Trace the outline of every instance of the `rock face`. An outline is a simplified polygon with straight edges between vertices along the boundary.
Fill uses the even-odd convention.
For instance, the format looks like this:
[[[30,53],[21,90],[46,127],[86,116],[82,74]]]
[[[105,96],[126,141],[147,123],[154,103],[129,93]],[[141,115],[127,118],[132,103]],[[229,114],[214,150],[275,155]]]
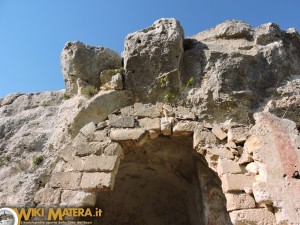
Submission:
[[[288,221],[296,223],[299,222],[300,214],[298,210],[300,207],[299,201],[300,197],[300,180],[294,179],[292,178],[295,171],[297,171],[300,166],[300,138],[299,133],[294,122],[284,119],[280,119],[268,113],[255,114],[256,125],[252,128],[252,132],[255,142],[252,141],[247,145],[248,151],[253,152],[253,159],[258,165],[258,173],[256,181],[253,185],[253,193],[256,201],[260,204],[269,206],[275,208],[277,212],[276,215],[277,222],[284,222]]]
[[[34,193],[38,191],[39,187],[47,182],[48,176],[51,170],[51,165],[53,162],[53,151],[60,148],[68,139],[63,130],[64,125],[73,114],[76,108],[80,103],[79,99],[74,99],[67,101],[63,100],[64,91],[58,91],[56,92],[47,92],[32,94],[20,94],[4,98],[4,102],[0,108],[0,152],[1,156],[0,185],[0,205],[6,204],[9,206],[32,206]]]
[[[293,28],[283,31],[273,22],[255,28],[241,21],[227,21],[211,29],[185,39],[179,22],[174,19],[160,19],[148,28],[128,35],[125,41],[124,68],[120,68],[122,58],[109,49],[91,47],[78,42],[67,44],[62,53],[62,66],[67,91],[48,92],[29,94],[15,93],[0,99],[0,206],[65,207],[98,207],[104,211],[103,224],[163,224],[170,223],[174,225],[188,224],[223,225],[258,224],[299,224],[300,198],[300,177],[296,174],[300,169],[299,101],[300,91],[300,36]],[[83,88],[88,88],[92,94],[88,99]]]
[[[181,82],[180,78],[181,74],[181,68],[183,53],[183,43],[184,35],[183,30],[179,22],[174,19],[160,19],[148,28],[128,35],[125,41],[125,50],[123,54],[126,73],[125,77],[126,87],[128,90],[132,91],[135,98],[141,101],[147,101],[154,102],[158,100],[162,100],[167,94],[174,96],[178,94],[181,86]]]
[[[185,40],[185,50],[183,60],[183,65],[182,78],[183,84],[188,84],[189,79],[193,81],[191,88],[186,90],[188,100],[192,105],[196,105],[197,114],[206,119],[212,118],[221,121],[225,119],[231,119],[242,122],[247,122],[248,116],[255,111],[261,106],[263,107],[266,101],[274,96],[274,90],[285,84],[292,76],[300,73],[300,54],[299,50],[300,42],[299,35],[296,31],[292,29],[285,31],[280,30],[279,26],[273,23],[265,24],[257,28],[254,28],[244,22],[238,21],[227,21],[209,30],[200,33]]]
[[[266,112],[270,112],[280,117],[283,117],[288,118],[292,120],[296,123],[297,127],[300,127],[299,109],[300,101],[300,76],[298,75],[293,75],[288,78],[284,85],[277,87],[272,90],[273,92],[273,96],[266,101],[267,102],[265,106],[264,107],[264,111]]]
[[[103,70],[110,69],[114,69],[118,68],[122,66],[122,60],[120,56],[115,52],[107,48],[101,47],[95,47],[88,45],[86,45],[81,42],[77,41],[78,42],[68,42],[65,46],[61,54],[61,59],[62,73],[64,78],[67,94],[74,97],[78,92],[78,86],[82,86],[84,87],[90,85],[98,89],[100,88],[100,74]],[[81,84],[78,84],[78,79],[81,79]]]

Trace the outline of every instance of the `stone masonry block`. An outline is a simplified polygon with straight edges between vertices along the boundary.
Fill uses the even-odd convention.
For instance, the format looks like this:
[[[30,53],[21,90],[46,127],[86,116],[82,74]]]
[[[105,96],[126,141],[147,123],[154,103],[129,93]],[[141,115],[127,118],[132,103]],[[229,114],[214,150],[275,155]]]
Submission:
[[[255,208],[255,202],[253,198],[253,197],[248,194],[240,193],[233,193],[235,194],[230,193],[226,193],[225,196],[227,200],[227,210],[230,211],[244,209],[248,209]]]
[[[143,118],[139,120],[139,123],[140,127],[144,128],[146,130],[160,130],[160,118],[153,118],[155,119],[149,118]]]
[[[196,115],[192,112],[191,111],[189,108],[186,108],[182,106],[178,106],[177,108],[176,106],[175,115],[176,118],[185,119],[194,120],[196,119]]]
[[[110,123],[110,124],[112,127],[121,128],[133,128],[135,125],[135,120],[134,116],[118,116],[113,114],[108,116]]]
[[[60,203],[61,195],[61,189],[54,189],[50,187],[51,186],[47,184],[46,187],[45,187],[41,189],[35,194],[34,198],[34,202],[38,204],[40,206],[46,206],[57,205]]]
[[[77,191],[68,190],[64,190],[61,195],[61,202],[60,207],[86,207],[95,206],[96,202],[96,193],[91,192]]]
[[[221,176],[222,186],[223,191],[227,193],[230,192],[240,191],[244,191],[244,188],[247,187],[251,187],[255,180],[254,176],[248,176],[244,174],[225,174]]]
[[[214,147],[212,148],[207,148],[207,158],[210,154],[211,155],[211,159],[216,158],[216,157],[213,156],[217,156],[217,158],[225,158],[230,159],[234,159],[234,156],[232,152],[226,148],[222,148]]]
[[[119,163],[120,161],[118,156],[104,156],[106,155],[98,156],[92,155],[84,158],[84,171],[89,172],[110,172],[117,168],[118,168]]]
[[[112,190],[114,185],[115,176],[111,173],[98,172],[96,173],[83,173],[82,179],[80,185],[81,188],[86,191],[103,191]]]
[[[116,142],[112,142],[105,148],[104,153],[104,155],[113,156],[118,156],[122,159],[124,158],[124,154],[122,148],[120,144]]]
[[[203,125],[201,123],[193,121],[179,121],[173,128],[173,135],[177,136],[182,135],[189,135],[193,134],[194,131],[198,129],[202,129],[203,127]]]
[[[146,131],[142,128],[136,128],[134,129],[112,129],[110,135],[110,139],[111,137],[112,141],[120,141],[133,140],[137,140],[135,141],[142,139],[142,138],[146,133]]]
[[[100,131],[95,131],[93,134],[92,140],[94,141],[101,142],[109,142],[110,138],[109,140],[108,135],[106,131],[107,130],[98,130]]]
[[[241,174],[242,172],[241,168],[239,164],[231,160],[225,159],[220,159],[219,157],[218,161],[217,170],[219,176],[220,176],[227,173],[236,174]]]
[[[87,137],[92,134],[93,134],[93,133],[96,129],[96,125],[92,122],[91,122],[87,124],[82,128],[81,128],[80,132],[85,136]]]
[[[86,156],[92,154],[99,155],[103,152],[105,148],[108,144],[107,142],[93,142],[85,143],[85,142],[75,147],[75,148],[74,152],[76,156],[80,156],[81,157]]]
[[[268,225],[274,225],[276,224],[276,220],[274,214],[266,209],[264,208],[260,208],[256,209],[249,209],[234,211],[230,213],[230,217],[233,224],[242,224]]]
[[[64,169],[69,168],[69,171],[83,171],[84,165],[84,160],[82,158],[75,156],[74,156],[68,160],[66,164]]]
[[[159,109],[155,106],[157,105],[148,104],[136,103],[134,105],[135,113],[138,117],[139,118],[148,117],[153,118],[160,117],[161,113]]]
[[[78,189],[81,180],[82,174],[78,172],[57,172],[59,173],[54,173],[51,178],[50,184],[53,188],[57,188],[74,189]]]

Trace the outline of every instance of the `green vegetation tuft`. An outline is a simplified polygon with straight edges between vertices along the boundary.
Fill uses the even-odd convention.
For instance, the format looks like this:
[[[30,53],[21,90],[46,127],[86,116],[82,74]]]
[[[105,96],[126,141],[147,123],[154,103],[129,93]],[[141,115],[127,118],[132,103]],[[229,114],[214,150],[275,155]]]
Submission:
[[[64,100],[67,100],[71,98],[68,94],[65,93],[63,97]]]
[[[116,74],[117,73],[124,74],[125,70],[123,67],[119,67],[121,68],[115,69]]]
[[[118,74],[116,73],[124,74],[125,70],[123,67],[119,67],[121,68],[113,69],[107,69],[105,72],[111,76]]]
[[[51,106],[50,103],[46,102],[47,103],[43,103],[42,106],[46,108],[47,107]]]
[[[169,85],[169,81],[167,76],[163,76],[159,78],[160,87],[163,88],[167,87]]]
[[[175,101],[176,97],[173,93],[170,92],[166,93],[163,97],[163,101],[166,103],[170,103]]]
[[[36,165],[41,165],[44,160],[44,158],[41,154],[40,156],[34,156],[32,159],[33,164]]]
[[[94,86],[88,85],[90,86],[83,87],[82,90],[82,94],[89,97],[92,97],[98,93],[97,87],[96,89]]]
[[[192,77],[191,76],[187,82],[186,87],[192,87],[194,82],[194,78]]]

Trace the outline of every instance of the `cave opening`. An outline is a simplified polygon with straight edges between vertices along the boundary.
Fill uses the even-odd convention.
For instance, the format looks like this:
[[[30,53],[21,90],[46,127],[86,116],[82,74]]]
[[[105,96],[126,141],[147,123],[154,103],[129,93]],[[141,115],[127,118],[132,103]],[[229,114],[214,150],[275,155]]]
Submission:
[[[136,225],[175,225],[230,224],[225,222],[229,219],[226,209],[226,203],[224,195],[221,189],[221,184],[217,175],[208,167],[204,157],[194,151],[192,137],[187,137],[159,136],[158,138],[149,141],[141,147],[135,147],[130,149],[121,162],[117,173],[113,191],[99,193],[97,199],[97,207],[103,209],[103,215],[101,219],[101,224]]]

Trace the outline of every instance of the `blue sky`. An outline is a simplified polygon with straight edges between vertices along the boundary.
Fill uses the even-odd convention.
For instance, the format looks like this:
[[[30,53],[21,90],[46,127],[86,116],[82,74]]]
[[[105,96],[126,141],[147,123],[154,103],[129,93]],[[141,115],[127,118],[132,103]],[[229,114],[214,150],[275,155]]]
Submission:
[[[192,35],[209,28],[229,19],[238,19],[246,22],[253,26],[257,26],[271,21],[279,24],[282,29],[293,27],[300,31],[300,0],[283,1],[275,0],[271,1],[263,0],[208,0],[204,1],[198,0],[187,0],[183,1],[175,0],[109,0],[105,1],[95,0],[0,0],[0,97],[16,92],[37,92],[49,90],[59,90],[65,88],[60,69],[60,52],[67,41],[79,40],[87,44],[108,47],[120,53],[123,51],[125,38],[127,34],[150,26],[156,20],[163,17],[175,17],[180,21],[185,31],[186,36]]]

